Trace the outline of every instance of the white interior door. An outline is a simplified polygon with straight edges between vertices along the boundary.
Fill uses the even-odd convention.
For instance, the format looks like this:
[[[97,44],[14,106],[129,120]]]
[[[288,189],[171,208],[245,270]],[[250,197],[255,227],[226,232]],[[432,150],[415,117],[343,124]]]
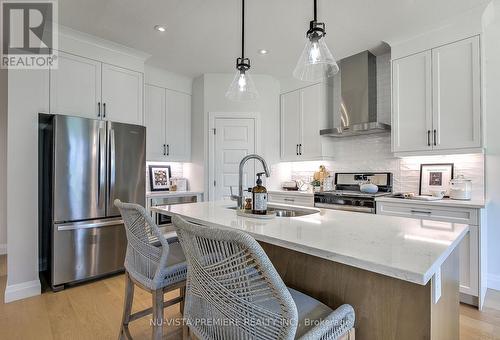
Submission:
[[[215,118],[214,155],[214,196],[210,200],[221,200],[230,198],[230,187],[233,186],[233,193],[237,194],[238,189],[239,163],[246,155],[255,153],[255,120],[247,118]],[[255,162],[252,160],[246,163],[243,175],[243,181],[244,189],[254,186],[255,180]]]
[[[101,63],[97,61],[69,54],[63,52],[59,52],[58,69],[50,69],[50,112],[56,114],[62,114],[94,119],[98,119],[98,104],[101,100]]]
[[[103,114],[105,114],[105,119],[110,121],[141,125],[143,124],[143,77],[142,73],[137,72],[106,64],[102,65],[102,100],[105,107]]]

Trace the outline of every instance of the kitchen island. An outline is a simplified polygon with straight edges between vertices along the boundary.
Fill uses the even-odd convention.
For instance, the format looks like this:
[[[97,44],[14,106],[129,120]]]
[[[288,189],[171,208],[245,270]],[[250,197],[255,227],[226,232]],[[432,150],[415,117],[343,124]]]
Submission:
[[[345,303],[351,304],[356,312],[356,334],[358,339],[459,339],[459,279],[458,246],[468,231],[468,225],[321,209],[315,209],[315,213],[306,216],[265,220],[237,216],[233,202],[205,202],[182,205],[154,207],[152,211],[173,216],[178,215],[189,221],[202,225],[238,229],[250,234],[261,244],[284,281],[289,286],[312,296],[333,308]]]

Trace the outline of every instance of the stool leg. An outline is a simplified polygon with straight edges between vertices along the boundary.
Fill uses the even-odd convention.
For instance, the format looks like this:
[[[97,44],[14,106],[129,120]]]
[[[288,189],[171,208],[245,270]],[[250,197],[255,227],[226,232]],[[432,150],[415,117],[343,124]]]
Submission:
[[[164,316],[163,311],[164,298],[162,289],[159,289],[152,292],[152,297],[153,309],[152,316],[153,320],[152,339],[155,340],[161,340],[163,336],[163,320]]]
[[[185,299],[186,293],[186,287],[184,286],[180,288],[180,296],[182,297],[182,301],[180,303],[180,312],[183,316],[184,312]]]
[[[122,323],[120,329],[119,340],[131,338],[129,334],[128,326],[130,319],[131,311],[133,302],[134,288],[134,284],[130,278],[129,273],[125,271],[125,290],[124,305],[122,319]]]

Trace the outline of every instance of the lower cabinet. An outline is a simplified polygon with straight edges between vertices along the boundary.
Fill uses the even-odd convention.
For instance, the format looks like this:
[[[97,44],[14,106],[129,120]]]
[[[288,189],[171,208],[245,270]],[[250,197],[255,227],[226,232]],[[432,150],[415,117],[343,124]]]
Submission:
[[[314,195],[312,194],[292,192],[292,193],[283,192],[279,192],[268,191],[268,199],[270,203],[276,203],[292,205],[310,207],[314,207]]]
[[[487,279],[487,274],[485,258],[486,254],[486,227],[482,213],[482,209],[474,208],[442,206],[434,202],[433,204],[396,203],[381,201],[377,201],[377,214],[444,222],[468,224],[470,230],[460,245],[460,285],[461,301],[470,304],[476,305],[481,309],[483,304],[486,291]]]

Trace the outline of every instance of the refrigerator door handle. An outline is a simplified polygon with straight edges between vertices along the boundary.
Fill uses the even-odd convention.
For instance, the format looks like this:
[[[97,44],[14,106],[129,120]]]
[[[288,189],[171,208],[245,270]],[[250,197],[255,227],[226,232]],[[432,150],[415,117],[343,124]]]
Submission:
[[[115,181],[116,173],[115,175],[116,169],[116,158],[115,160],[116,155],[115,134],[113,129],[111,129],[110,132],[110,171],[109,192],[109,197],[108,204],[113,204],[112,200],[114,196]]]
[[[106,152],[106,145],[105,141],[106,139],[103,133],[105,133],[105,129],[99,126],[98,135],[98,188],[98,192],[97,197],[98,195],[97,203],[99,207],[101,204],[101,197],[103,193],[102,187],[105,187],[106,165],[105,167],[106,159],[105,160]]]
[[[113,221],[109,221],[90,223],[78,223],[61,225],[57,227],[58,232],[59,231],[67,231],[72,230],[87,229],[96,228],[119,225],[124,223],[124,221],[122,220],[111,220]]]

